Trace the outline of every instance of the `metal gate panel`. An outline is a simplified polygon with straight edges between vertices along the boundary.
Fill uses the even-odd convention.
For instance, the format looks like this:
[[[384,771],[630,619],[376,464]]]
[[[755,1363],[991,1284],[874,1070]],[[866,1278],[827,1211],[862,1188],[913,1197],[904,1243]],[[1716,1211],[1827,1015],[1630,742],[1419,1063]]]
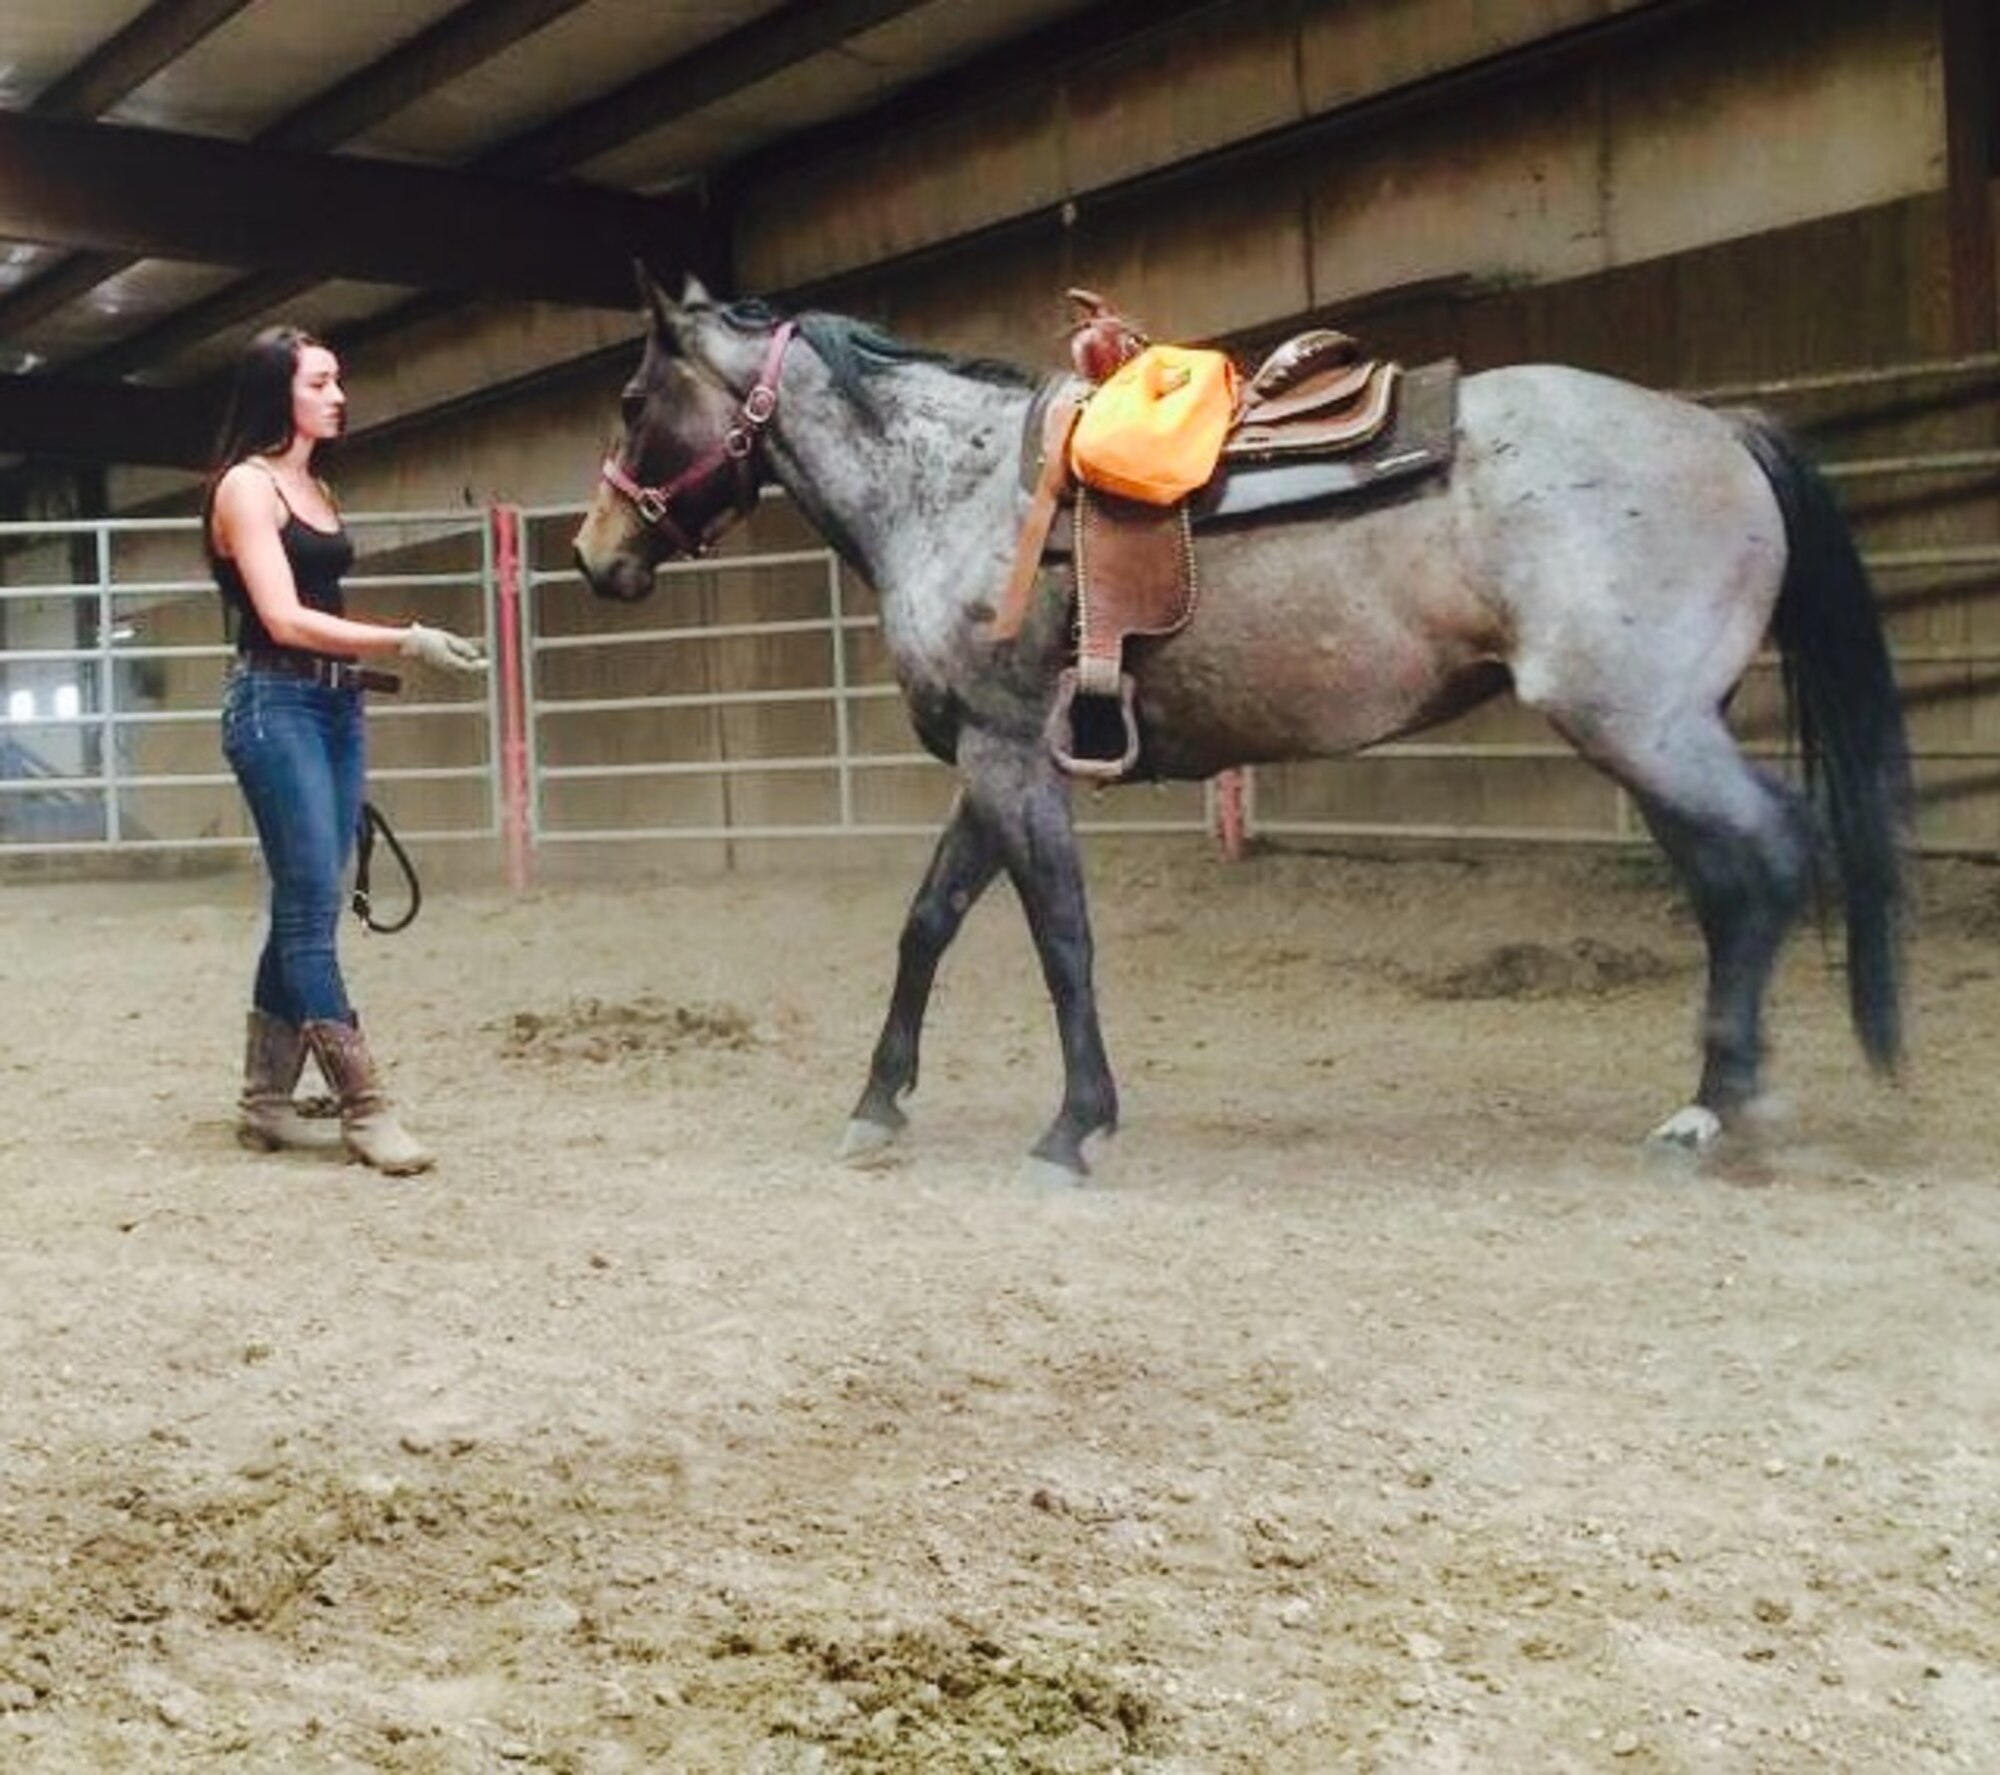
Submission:
[[[216,726],[229,654],[195,518],[0,523],[0,856],[240,850],[255,843],[238,790],[221,758]],[[498,693],[406,677],[407,695],[370,704],[371,789],[407,838],[438,843],[492,838],[501,808],[494,767]],[[494,564],[485,512],[344,513],[358,547],[357,569],[346,582],[353,610],[400,620],[415,616],[479,636],[494,631]]]

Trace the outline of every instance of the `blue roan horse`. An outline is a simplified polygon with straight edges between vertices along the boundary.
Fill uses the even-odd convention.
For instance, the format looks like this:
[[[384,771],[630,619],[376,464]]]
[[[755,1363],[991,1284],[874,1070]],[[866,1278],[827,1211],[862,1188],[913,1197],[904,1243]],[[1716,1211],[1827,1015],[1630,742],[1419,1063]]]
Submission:
[[[1877,612],[1851,537],[1823,481],[1772,426],[1566,367],[1525,365],[1470,375],[1461,384],[1456,462],[1413,493],[1203,533],[1198,608],[1184,630],[1133,651],[1144,775],[1198,780],[1231,765],[1347,753],[1441,720],[1509,687],[1630,794],[1691,893],[1708,954],[1702,1066],[1694,1100],[1654,1129],[1654,1141],[1705,1150],[1759,1092],[1763,998],[1781,943],[1806,905],[1823,834],[1844,905],[1852,1022],[1870,1062],[1886,1071],[1898,1060],[1899,851],[1909,778],[1900,708]],[[865,1156],[898,1138],[935,971],[969,908],[1003,869],[1021,899],[1056,1012],[1066,1083],[1030,1165],[1067,1180],[1086,1175],[1085,1142],[1116,1127],[1117,1099],[1094,998],[1092,942],[1068,781],[1054,763],[1043,729],[1072,635],[1061,599],[1043,598],[1017,640],[995,641],[990,628],[1021,520],[1020,456],[1036,380],[1006,366],[914,349],[855,321],[813,312],[785,322],[760,304],[718,305],[691,279],[676,301],[646,278],[649,338],[623,400],[623,436],[575,541],[578,565],[594,591],[625,601],[648,595],[657,562],[701,548],[771,477],[878,594],[883,631],[917,732],[962,785],[903,929],[892,998],[843,1150]],[[1749,763],[1724,722],[1725,705],[1768,630],[1780,646],[1811,792],[1792,788]]]

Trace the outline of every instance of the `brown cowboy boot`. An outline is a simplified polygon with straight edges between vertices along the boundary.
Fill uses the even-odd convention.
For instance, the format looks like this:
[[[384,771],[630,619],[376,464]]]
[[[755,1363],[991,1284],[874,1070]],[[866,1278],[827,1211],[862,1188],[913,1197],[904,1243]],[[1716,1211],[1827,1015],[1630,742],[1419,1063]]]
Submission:
[[[435,1157],[402,1126],[380,1085],[358,1023],[314,1019],[303,1024],[304,1039],[340,1102],[343,1141],[350,1154],[389,1176],[411,1175],[429,1169]]]
[[[257,1151],[332,1149],[339,1144],[339,1135],[329,1119],[310,1116],[292,1096],[304,1067],[307,1046],[300,1028],[254,1009],[248,1013],[245,1064],[236,1135],[240,1144]]]

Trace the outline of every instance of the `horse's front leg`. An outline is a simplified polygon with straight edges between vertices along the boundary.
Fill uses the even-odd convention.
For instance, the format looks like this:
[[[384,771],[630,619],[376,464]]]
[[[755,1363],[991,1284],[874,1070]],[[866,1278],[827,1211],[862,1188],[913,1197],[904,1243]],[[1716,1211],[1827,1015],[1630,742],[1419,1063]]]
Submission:
[[[895,982],[886,1019],[873,1053],[867,1084],[850,1118],[839,1152],[842,1159],[862,1165],[881,1159],[896,1142],[908,1120],[897,1100],[916,1087],[921,1031],[940,960],[958,932],[966,914],[998,873],[1002,855],[991,828],[975,814],[961,795],[940,837],[923,881],[913,899],[901,933]]]
[[[1066,1081],[1060,1112],[1031,1151],[1038,1180],[1076,1184],[1089,1174],[1083,1146],[1093,1136],[1116,1130],[1117,1096],[1102,1037],[1093,985],[1093,951],[1082,867],[1072,819],[1069,787],[1040,741],[1023,742],[969,732],[961,738],[958,760],[967,800],[994,835],[1002,861],[1022,903],[1056,1015]]]

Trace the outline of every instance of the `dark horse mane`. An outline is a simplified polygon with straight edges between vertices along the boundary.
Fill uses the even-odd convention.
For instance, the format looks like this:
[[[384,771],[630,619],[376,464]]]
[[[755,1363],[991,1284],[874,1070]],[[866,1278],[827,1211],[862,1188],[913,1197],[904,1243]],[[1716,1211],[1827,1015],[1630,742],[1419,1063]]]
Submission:
[[[1037,379],[1016,365],[992,358],[961,356],[900,341],[868,323],[832,313],[809,311],[797,317],[797,329],[826,365],[836,391],[871,413],[874,409],[867,384],[870,377],[885,371],[913,364],[933,365],[982,383],[1031,391]],[[772,317],[761,304],[746,304],[730,309],[731,319],[743,318],[748,324],[767,325]]]

